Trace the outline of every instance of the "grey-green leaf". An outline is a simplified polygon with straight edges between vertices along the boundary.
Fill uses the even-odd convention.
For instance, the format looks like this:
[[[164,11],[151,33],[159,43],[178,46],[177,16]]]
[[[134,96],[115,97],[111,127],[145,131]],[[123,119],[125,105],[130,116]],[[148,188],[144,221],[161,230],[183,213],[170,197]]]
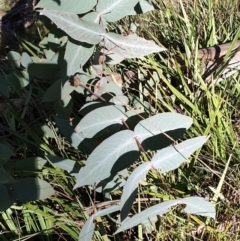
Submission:
[[[147,0],[140,0],[131,12],[130,11],[128,15],[133,15],[145,13],[149,11],[151,11],[155,9],[154,6],[154,5],[151,1]]]
[[[204,136],[200,136],[200,137],[193,138],[182,142],[180,144],[169,147],[163,149],[158,151],[154,156],[151,161],[153,167],[157,169],[160,169],[162,173],[164,173],[173,170],[177,168],[190,157],[191,154],[199,148],[206,142],[208,138]]]
[[[54,165],[66,171],[72,175],[72,176],[76,176],[80,169],[80,165],[75,161],[68,159],[56,156],[48,156],[48,158],[51,162]]]
[[[76,185],[73,187],[76,188],[86,185],[92,185],[94,182],[98,182],[130,166],[133,162],[137,160],[139,156],[139,149],[137,144],[134,138],[134,133],[129,130],[125,130],[115,134],[111,136],[100,144],[90,155],[86,162],[86,166],[81,169],[78,175]]]
[[[14,169],[15,174],[19,176],[25,176],[30,174],[31,175],[35,174],[37,172],[41,171],[43,167],[46,163],[47,161],[44,159],[40,157],[31,157],[25,159],[8,162],[8,163],[7,167],[13,169]]]
[[[95,226],[94,221],[94,215],[92,215],[92,216],[88,218],[88,219],[84,225],[81,231],[79,236],[78,241],[91,241],[92,239],[92,238],[94,231]]]
[[[111,105],[113,106],[107,106],[98,108],[92,111],[85,116],[83,118],[75,128],[75,130],[77,133],[81,132],[85,138],[91,138],[99,132],[106,128],[106,129],[111,128],[110,132],[111,131],[115,131],[119,130],[122,124],[122,120],[126,118],[124,114],[125,112],[124,108],[121,106],[117,106]]]
[[[12,186],[12,196],[17,200],[22,202],[26,202],[39,200],[43,199],[48,198],[54,194],[55,192],[51,185],[47,182],[38,178],[21,178],[23,179],[18,179],[17,182],[13,183]]]
[[[10,195],[9,194],[7,189],[4,185],[0,184],[0,211],[4,211],[10,207],[13,203],[14,201]]]
[[[73,42],[69,40],[67,44],[64,58],[68,64],[67,67],[67,74],[68,76],[73,75],[81,68],[83,67],[85,63],[86,63],[93,53],[94,49],[94,45],[88,45],[83,43],[77,42],[79,43],[73,43]]]
[[[139,0],[105,0],[103,1],[99,1],[97,5],[96,10],[102,18],[103,17],[106,21],[110,22],[113,22],[118,20],[126,16],[132,10]]]
[[[95,212],[95,217],[101,217],[109,214],[120,210],[120,206],[118,205],[112,205],[114,206],[109,206],[111,207],[106,208],[103,210],[101,210],[96,213]]]
[[[2,144],[0,144],[0,166],[1,166],[6,163],[7,160],[13,155],[14,155],[13,151],[8,147],[6,145]]]
[[[46,9],[59,10],[68,12],[72,13],[81,14],[85,13],[93,9],[97,2],[97,0],[92,0],[88,1],[84,0],[70,0],[66,1],[62,0],[63,1],[47,0],[41,0],[36,6],[35,8],[42,8]]]
[[[216,213],[216,211],[213,204],[210,202],[204,199],[205,198],[198,197],[194,196],[196,197],[189,197],[181,199],[180,202],[187,205],[183,210],[185,212],[189,214],[199,215],[207,217],[211,217],[215,219]]]
[[[74,147],[77,148],[84,139],[84,138],[81,133],[76,133],[73,128],[70,124],[68,120],[63,118],[55,117],[55,119],[56,123],[59,128],[61,132],[65,137],[70,144]]]
[[[29,84],[29,76],[27,72],[25,71],[19,71],[17,70],[13,73],[11,73],[6,76],[6,80],[9,84],[11,88],[12,91],[15,92],[20,90],[25,87]]]
[[[15,179],[2,167],[0,167],[0,184],[7,184],[14,183],[15,181]]]
[[[41,59],[41,61],[37,61],[32,64],[29,64],[28,67],[28,73],[33,77],[50,81],[54,80],[55,76],[60,68],[60,64],[59,64],[56,62],[50,61],[45,59]],[[34,59],[33,57],[32,59]]]
[[[140,213],[135,215],[131,218],[123,223],[120,228],[119,228],[115,234],[121,232],[125,230],[133,227],[137,225],[147,218],[152,217],[157,215],[161,215],[169,211],[170,208],[175,205],[180,204],[184,204],[188,205],[184,209],[185,212],[192,214],[215,218],[216,212],[213,204],[200,197],[187,197],[189,198],[185,198],[178,200],[174,200],[166,201],[162,203],[155,205],[147,209]]]
[[[121,207],[122,209],[124,205],[128,199],[132,194],[138,186],[139,182],[144,179],[147,173],[150,169],[151,167],[151,163],[149,162],[145,162],[139,166],[135,169],[134,170],[128,179],[124,187],[122,196],[121,197]]]
[[[33,62],[30,56],[25,52],[23,52],[22,55],[22,59],[21,60],[22,66],[26,68],[27,69],[29,64],[33,63]]]
[[[139,122],[136,126],[134,130],[135,133],[141,141],[142,142],[146,139],[154,135],[161,133],[163,133],[163,134],[167,131],[179,129],[184,129],[184,130],[188,129],[191,125],[193,120],[189,117],[180,114],[168,112],[169,113],[164,113],[158,114],[146,119]]]
[[[143,211],[135,215],[131,218],[123,222],[121,226],[116,232],[115,234],[121,232],[125,230],[133,227],[137,225],[149,217],[151,217],[157,215],[161,215],[169,211],[169,207],[170,208],[178,203],[178,200],[169,200],[171,201],[166,201],[162,203],[158,204],[146,209]]]
[[[115,105],[119,105],[126,106],[129,102],[129,101],[128,97],[124,95],[119,95],[121,96],[115,96],[111,99],[108,101],[114,103]]]
[[[104,34],[106,30],[97,24],[83,20],[79,19],[79,17],[75,14],[65,12],[61,11],[51,10],[43,10],[39,12],[52,20],[55,24],[69,35],[74,39],[81,42],[85,42],[91,44],[97,44],[101,41],[102,37],[100,35]]]
[[[7,55],[7,57],[12,66],[12,67],[17,68],[21,67],[20,66],[21,60],[21,56],[18,52],[12,51],[10,51]]]
[[[112,33],[108,33],[104,35],[105,37],[105,45],[107,49],[111,50],[111,52],[114,52],[121,55],[125,58],[140,58],[144,56],[148,55],[152,53],[156,53],[158,52],[165,51],[165,49],[158,46],[153,42],[142,38],[137,36],[138,35],[133,35],[123,36],[118,34]]]

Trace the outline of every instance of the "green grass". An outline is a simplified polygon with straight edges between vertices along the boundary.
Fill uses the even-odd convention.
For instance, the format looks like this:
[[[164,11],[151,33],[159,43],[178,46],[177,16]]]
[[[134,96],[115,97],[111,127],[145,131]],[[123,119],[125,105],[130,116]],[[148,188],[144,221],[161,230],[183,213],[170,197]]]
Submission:
[[[163,240],[240,240],[239,212],[240,188],[239,178],[240,174],[240,77],[239,72],[215,85],[212,85],[218,77],[215,73],[208,83],[201,76],[201,67],[196,55],[196,51],[201,48],[232,41],[239,38],[239,32],[240,14],[237,0],[214,1],[210,0],[175,1],[159,0],[155,2],[159,9],[153,12],[136,17],[139,24],[138,34],[144,38],[153,40],[169,50],[165,52],[137,60],[125,61],[114,68],[119,71],[126,68],[136,71],[137,79],[132,87],[125,81],[124,86],[129,95],[134,95],[130,87],[134,88],[134,94],[151,104],[153,113],[172,111],[184,114],[193,118],[194,124],[183,138],[194,137],[201,135],[209,135],[209,141],[190,160],[188,164],[159,178],[154,172],[149,173],[145,184],[140,185],[140,197],[158,197],[167,200],[173,196],[180,197],[195,195],[204,196],[216,205],[217,216],[215,221],[182,213],[178,207],[174,209],[160,219],[160,226],[152,232],[144,234],[144,239]],[[20,206],[16,205],[0,214],[0,240],[41,240],[45,241],[66,240],[77,240],[79,232],[88,215],[82,207],[91,206],[92,198],[92,191],[88,188],[72,191],[76,180],[61,170],[47,166],[39,175],[52,184],[56,191],[56,196],[46,200],[29,203]],[[23,120],[13,108],[4,118],[5,122],[1,127],[11,134],[10,139],[20,158],[36,155],[54,154],[75,160],[86,160],[85,156],[73,149],[65,142],[52,123],[51,108],[47,109],[39,100],[39,93],[46,90],[45,85],[41,84],[17,94],[19,98],[26,102],[26,97],[31,92],[28,103],[32,111],[27,112]],[[116,229],[113,223],[107,219],[97,220],[99,229],[95,233],[94,240],[108,240],[107,235],[112,240],[139,240],[140,233],[135,228],[132,232],[111,236]],[[44,138],[35,134],[29,127],[38,122],[44,123],[50,126],[55,134],[55,138]],[[184,52],[184,71],[180,66],[178,59]],[[211,186],[224,196],[224,200],[220,199],[209,187]],[[12,125],[14,120],[17,124],[18,135]],[[29,144],[28,134],[35,140]],[[126,19],[121,22],[124,27],[128,24]],[[120,192],[115,192],[113,196],[119,198]],[[135,206],[132,212],[137,212],[140,207]],[[153,204],[147,203],[142,209]]]

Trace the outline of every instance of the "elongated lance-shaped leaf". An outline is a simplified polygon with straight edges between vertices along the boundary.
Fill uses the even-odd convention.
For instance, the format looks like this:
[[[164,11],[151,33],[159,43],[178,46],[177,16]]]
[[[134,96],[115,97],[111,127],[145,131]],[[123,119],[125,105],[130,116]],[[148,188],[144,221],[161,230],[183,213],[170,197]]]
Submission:
[[[175,205],[180,204],[186,204],[187,206],[182,210],[186,212],[186,213],[199,215],[209,217],[215,218],[215,216],[216,212],[214,207],[213,204],[200,197],[187,197],[189,198],[185,198],[178,200],[174,200],[166,201],[162,203],[155,205],[134,216],[128,220],[122,223],[121,227],[117,230],[115,234],[121,232],[125,230],[133,227],[137,225],[148,218],[151,217],[158,215],[161,215],[169,211],[170,208]]]
[[[149,11],[151,11],[155,9],[154,6],[154,5],[151,1],[145,0],[140,0],[133,10],[127,14],[129,15],[133,15],[145,13]]]
[[[91,185],[96,182],[98,182],[110,176],[115,174],[129,166],[138,159],[139,155],[139,149],[137,144],[134,138],[134,132],[129,130],[125,130],[117,133],[111,136],[100,144],[90,155],[86,162],[86,166],[80,169],[80,172],[78,173],[76,185],[73,187],[76,188],[80,187],[84,185]]]
[[[51,185],[47,182],[38,178],[33,178],[29,177],[31,178],[22,178],[17,180],[17,182],[13,183],[12,186],[12,196],[17,200],[23,202],[34,201],[43,199],[48,198],[54,194],[55,192]]]
[[[107,49],[114,53],[120,54],[121,55],[125,58],[140,58],[144,56],[148,55],[152,53],[155,53],[167,50],[158,46],[153,42],[142,38],[137,36],[138,35],[133,35],[123,36],[118,34],[112,33],[106,33],[108,34],[104,34],[105,40],[104,44]]]
[[[16,181],[4,168],[0,166],[0,184],[7,184],[16,182]]]
[[[15,162],[14,163],[10,162],[6,163],[6,164],[4,167],[8,170],[13,169],[14,167],[14,172],[18,177],[21,176],[32,175],[32,174],[40,171],[46,163],[48,161],[40,157],[29,157],[31,158],[21,159],[23,160],[18,160]]]
[[[93,9],[97,2],[97,0],[85,1],[87,0],[73,0],[63,1],[45,0],[41,0],[36,6],[35,8],[41,8],[55,10],[59,10],[72,13],[81,14],[85,13]]]
[[[182,210],[185,212],[189,214],[199,215],[207,217],[210,217],[215,219],[216,213],[216,211],[214,205],[210,202],[200,197],[194,196],[192,197],[187,197],[180,200],[181,202],[181,204],[186,204],[187,206]]]
[[[139,122],[136,126],[134,130],[135,134],[138,136],[141,141],[141,142],[148,138],[161,133],[165,133],[167,131],[179,129],[184,129],[184,130],[188,129],[191,125],[193,120],[189,117],[180,114],[174,113],[169,113],[171,112],[167,113],[164,113],[158,114],[146,119]]]
[[[56,166],[66,171],[72,175],[72,176],[76,176],[80,169],[80,165],[75,161],[68,159],[56,156],[51,156],[49,155],[47,156],[50,161],[53,165],[54,166]]]
[[[136,168],[132,173],[128,179],[124,187],[123,192],[121,199],[121,209],[125,203],[132,194],[137,187],[139,182],[143,179],[151,167],[152,166],[157,169],[160,169],[162,173],[178,168],[182,163],[188,159],[190,155],[205,143],[208,137],[201,136],[203,137],[192,138],[194,139],[187,140],[177,145],[170,147],[165,148],[157,152],[152,159],[151,162],[147,162]]]
[[[137,225],[149,217],[151,217],[157,215],[161,215],[169,211],[169,207],[170,208],[178,203],[178,201],[176,200],[169,200],[171,201],[166,201],[157,205],[155,205],[147,209],[146,209],[140,213],[135,215],[131,218],[123,222],[121,226],[116,232],[115,234],[121,232],[125,230],[133,227]]]
[[[82,133],[84,137],[89,138],[91,138],[99,132],[106,128],[108,132],[108,128],[114,130],[112,131],[116,131],[119,130],[122,124],[122,119],[126,119],[126,116],[124,115],[125,109],[121,106],[117,106],[113,105],[111,106],[107,106],[98,108],[92,111],[85,116],[79,123],[75,128],[76,133]]]
[[[132,173],[128,179],[124,187],[122,196],[121,197],[121,208],[123,208],[124,204],[136,189],[138,187],[138,183],[145,178],[145,177],[147,173],[150,169],[151,168],[151,164],[150,162],[146,162],[136,168]]]
[[[96,216],[94,217],[99,217],[104,216],[109,214],[120,210],[120,206],[118,205],[113,205],[115,206],[111,206],[103,210],[101,210],[94,214]]]
[[[15,154],[13,152],[8,146],[1,144],[0,145],[0,166],[1,166],[6,163],[8,159],[10,159],[11,156]]]
[[[106,30],[97,24],[83,20],[82,20],[75,14],[54,10],[43,10],[38,12],[46,16],[52,20],[56,25],[64,31],[70,36],[74,39],[81,42],[85,42],[91,44],[97,44],[101,41],[102,37],[100,35],[104,34]]]
[[[81,43],[73,43],[72,41],[68,41],[65,53],[64,58],[68,64],[67,65],[67,74],[68,76],[73,75],[81,68],[83,67],[83,66],[88,60],[93,53],[94,49],[94,46]]]
[[[107,21],[106,23],[105,19],[99,17],[101,16],[96,12],[90,12],[88,13],[82,17],[82,21],[83,20],[91,22],[98,24],[104,28],[105,30],[107,27]]]
[[[76,133],[71,125],[70,126],[69,120],[57,117],[55,117],[55,119],[56,123],[59,128],[61,132],[67,140],[74,148],[78,148],[78,147],[80,144],[84,139],[84,138],[81,133]]]
[[[11,195],[10,197],[8,190],[5,185],[0,184],[0,211],[4,211],[10,207],[14,202],[15,201],[12,197]],[[119,208],[121,207],[119,206],[118,206]]]
[[[92,216],[88,218],[88,219],[84,225],[81,231],[79,236],[78,241],[91,241],[92,239],[92,238],[94,231],[95,226],[94,221],[95,216],[93,214]]]
[[[204,136],[200,136],[200,137],[193,138],[182,142],[180,144],[169,147],[163,149],[158,151],[154,156],[151,161],[152,166],[157,169],[160,169],[162,173],[164,173],[173,170],[177,168],[190,157],[190,155],[203,145],[207,140],[208,138]]]
[[[111,99],[108,101],[114,103],[115,105],[119,105],[126,106],[129,102],[129,100],[127,96],[123,95],[118,95],[120,96],[115,96]]]
[[[99,14],[99,18],[103,17],[106,21],[111,22],[112,22],[116,21],[126,16],[132,10],[139,0],[106,0],[102,1],[99,1],[97,5],[96,10]]]

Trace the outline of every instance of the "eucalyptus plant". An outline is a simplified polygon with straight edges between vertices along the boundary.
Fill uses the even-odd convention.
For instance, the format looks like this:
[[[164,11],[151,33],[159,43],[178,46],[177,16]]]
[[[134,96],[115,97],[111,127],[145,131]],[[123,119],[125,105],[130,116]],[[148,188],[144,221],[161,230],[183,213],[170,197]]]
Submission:
[[[39,78],[53,83],[43,96],[43,102],[53,102],[56,112],[55,121],[59,129],[72,146],[88,156],[85,167],[76,166],[76,161],[52,155],[47,156],[48,160],[54,165],[67,171],[76,178],[75,189],[84,186],[91,186],[94,191],[103,193],[105,197],[111,198],[111,192],[118,189],[122,191],[121,199],[119,204],[94,212],[86,222],[79,236],[79,240],[91,240],[94,232],[96,218],[118,211],[120,215],[120,219],[116,221],[117,233],[133,227],[141,223],[145,224],[155,222],[157,216],[168,212],[172,206],[185,204],[184,213],[192,214],[215,218],[215,209],[213,204],[200,197],[195,196],[178,199],[172,199],[153,206],[129,218],[129,214],[140,184],[150,172],[162,175],[177,168],[187,161],[189,157],[207,141],[208,137],[202,136],[182,141],[177,141],[192,125],[192,118],[176,113],[159,113],[154,115],[143,108],[132,108],[130,104],[130,98],[124,94],[113,73],[106,71],[105,66],[113,64],[117,64],[127,58],[139,58],[157,52],[165,51],[165,48],[160,47],[153,42],[137,36],[133,27],[137,25],[132,23],[129,29],[131,33],[125,36],[116,32],[109,31],[109,25],[129,15],[139,14],[154,10],[154,5],[151,1],[143,0],[80,0],[58,1],[41,0],[36,7],[42,15],[47,17],[65,34],[59,37],[50,32],[40,43],[46,58],[30,57],[26,53],[21,56],[12,52],[14,63],[20,63],[15,60],[20,58],[31,78]],[[72,91],[80,93],[86,97],[86,102],[80,110],[81,120],[76,124],[68,118],[72,110]],[[83,67],[93,55],[94,62],[89,73],[83,71]],[[129,176],[128,171],[132,164],[138,165]],[[25,82],[24,86],[30,83]],[[14,78],[18,78],[15,73]]]

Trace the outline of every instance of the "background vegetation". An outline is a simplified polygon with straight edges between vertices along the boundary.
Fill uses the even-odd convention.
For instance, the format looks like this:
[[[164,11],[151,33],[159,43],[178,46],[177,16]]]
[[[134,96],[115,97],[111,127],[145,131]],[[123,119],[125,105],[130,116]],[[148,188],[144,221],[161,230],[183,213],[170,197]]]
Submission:
[[[139,197],[148,199],[140,208],[145,209],[153,204],[156,198],[167,201],[173,197],[181,198],[195,195],[207,198],[215,204],[217,213],[216,220],[184,215],[178,206],[159,219],[159,225],[151,232],[135,228],[113,236],[116,230],[115,225],[109,218],[98,218],[93,240],[239,240],[240,232],[239,215],[240,186],[239,182],[240,170],[239,164],[240,154],[240,91],[239,72],[217,83],[215,82],[221,77],[218,70],[207,82],[201,77],[202,67],[197,58],[197,49],[237,40],[239,36],[239,25],[240,21],[239,2],[230,0],[220,1],[205,0],[177,1],[155,0],[157,10],[133,17],[138,26],[137,35],[153,41],[169,50],[139,59],[126,60],[106,70],[122,74],[122,88],[127,96],[142,103],[150,114],[174,111],[193,118],[194,123],[183,139],[210,134],[208,142],[190,159],[188,164],[181,166],[178,170],[164,174],[164,181],[159,184],[159,178],[152,173],[147,176],[146,182],[141,183]],[[89,187],[73,190],[76,179],[66,172],[47,163],[37,168],[24,167],[18,168],[17,160],[46,155],[54,155],[78,161],[81,166],[86,159],[86,155],[71,146],[59,131],[53,114],[56,110],[56,104],[41,102],[45,92],[52,85],[46,80],[47,70],[42,78],[19,90],[16,82],[11,82],[11,92],[8,99],[1,98],[1,117],[0,128],[1,134],[0,144],[8,146],[13,153],[8,169],[14,176],[37,177],[50,183],[56,192],[51,198],[39,201],[16,203],[1,213],[0,219],[1,231],[0,240],[77,240],[80,230],[90,214],[86,208],[92,206],[93,198],[102,203],[103,198],[100,194],[97,198]],[[36,57],[49,53],[44,46],[43,34],[49,34],[36,24],[41,44],[18,38],[21,51]],[[73,93],[72,111],[64,115],[79,121],[79,110],[85,101],[81,94]],[[3,76],[13,73],[13,67],[3,57],[1,67]],[[120,24],[127,34],[129,27],[129,17],[109,26],[113,28]],[[122,195],[119,190],[112,194],[116,200]],[[64,42],[55,44],[64,51]],[[137,213],[139,206],[135,206],[131,214]],[[83,67],[90,72],[90,62]]]

